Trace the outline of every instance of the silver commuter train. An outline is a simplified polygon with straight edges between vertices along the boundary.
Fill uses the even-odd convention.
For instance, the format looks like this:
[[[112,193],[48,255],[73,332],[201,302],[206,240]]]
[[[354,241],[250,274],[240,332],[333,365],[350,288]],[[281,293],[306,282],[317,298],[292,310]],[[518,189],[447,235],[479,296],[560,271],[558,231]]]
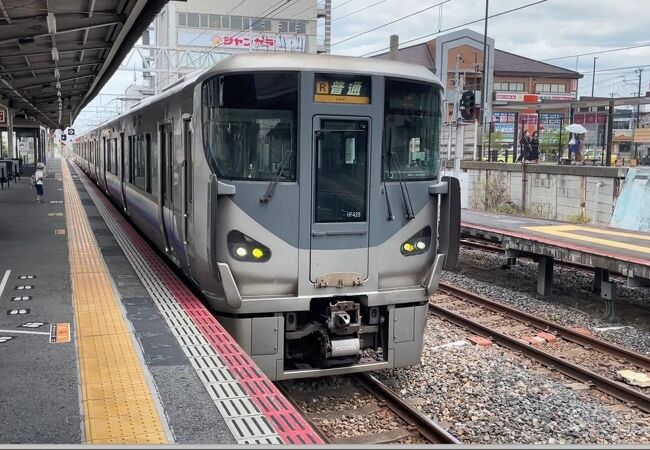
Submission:
[[[113,120],[75,139],[74,150],[77,163],[155,246],[198,287],[221,322],[272,380],[366,371],[417,364],[421,356],[428,298],[437,288],[442,268],[456,264],[460,221],[460,191],[457,179],[439,176],[442,83],[426,68],[394,61],[318,55],[242,54],[229,57],[208,70],[181,81]]]

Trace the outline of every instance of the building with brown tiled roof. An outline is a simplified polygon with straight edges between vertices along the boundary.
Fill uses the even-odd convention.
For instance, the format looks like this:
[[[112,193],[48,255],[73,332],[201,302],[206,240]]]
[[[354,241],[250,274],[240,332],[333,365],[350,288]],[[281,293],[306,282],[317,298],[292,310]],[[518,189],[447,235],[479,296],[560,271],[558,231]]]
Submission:
[[[488,97],[490,101],[483,105],[486,109],[485,119],[495,123],[494,127],[503,134],[513,134],[515,112],[517,112],[519,128],[537,129],[538,116],[534,110],[520,109],[521,105],[544,102],[573,100],[577,98],[578,80],[583,76],[577,72],[508,52],[496,49],[494,39],[487,37]],[[422,65],[428,68],[438,76],[446,87],[446,120],[452,120],[453,105],[457,98],[455,79],[457,74],[461,84],[460,90],[473,90],[477,92],[477,103],[481,107],[480,94],[482,85],[483,49],[483,35],[467,29],[440,36],[427,42],[399,49],[399,60]],[[568,124],[569,110],[546,110],[541,116],[540,131],[556,130],[563,124]],[[389,58],[389,53],[384,53],[375,57],[385,59]],[[477,116],[479,120],[484,116],[480,108]]]

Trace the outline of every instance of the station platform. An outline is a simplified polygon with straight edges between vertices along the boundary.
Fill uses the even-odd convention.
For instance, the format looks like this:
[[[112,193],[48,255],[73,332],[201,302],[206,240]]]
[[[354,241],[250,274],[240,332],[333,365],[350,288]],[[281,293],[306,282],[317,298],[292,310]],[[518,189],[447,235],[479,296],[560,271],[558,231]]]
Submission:
[[[650,234],[646,233],[609,227],[567,223],[498,214],[473,210],[463,210],[461,218],[461,234],[466,237],[471,237],[501,243],[509,260],[519,257],[531,257],[539,262],[537,293],[550,296],[552,285],[553,261],[560,261],[588,266],[594,269],[594,288],[606,300],[613,300],[615,296],[615,285],[609,281],[609,273],[617,273],[627,277],[627,284],[631,287],[650,287]]]
[[[0,315],[0,411],[0,444],[322,444],[321,439],[186,286],[74,164],[61,160],[49,160],[43,204],[35,202],[35,193],[25,177],[0,193],[0,304],[5,313]]]

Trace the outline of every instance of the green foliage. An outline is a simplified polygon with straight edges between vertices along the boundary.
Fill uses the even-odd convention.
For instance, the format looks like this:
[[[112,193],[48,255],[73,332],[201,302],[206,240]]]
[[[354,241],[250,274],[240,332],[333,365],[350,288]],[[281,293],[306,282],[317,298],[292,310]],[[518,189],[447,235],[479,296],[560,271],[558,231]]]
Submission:
[[[491,142],[491,149],[499,149],[503,141],[503,136],[501,132],[496,131],[491,133],[491,138],[489,132],[486,132],[483,136],[483,144],[486,149]]]
[[[590,220],[587,216],[581,213],[580,214],[576,214],[572,215],[567,218],[567,222],[578,224],[581,224],[588,223]]]
[[[540,133],[540,153],[546,154],[548,155],[552,154],[556,154],[560,148],[564,151],[564,149],[568,147],[569,137],[569,133],[563,130],[556,130]],[[559,145],[561,136],[561,146]]]

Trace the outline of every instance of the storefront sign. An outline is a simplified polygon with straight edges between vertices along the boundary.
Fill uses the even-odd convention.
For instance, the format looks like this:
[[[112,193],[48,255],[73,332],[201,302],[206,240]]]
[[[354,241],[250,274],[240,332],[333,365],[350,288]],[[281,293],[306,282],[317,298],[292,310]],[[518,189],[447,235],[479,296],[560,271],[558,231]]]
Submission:
[[[177,45],[182,46],[215,47],[229,49],[277,51],[286,52],[302,52],[306,51],[306,39],[305,35],[299,34],[290,34],[235,32],[215,32],[195,31],[179,31],[177,35]]]
[[[6,124],[7,122],[7,108],[4,106],[0,105],[0,124]]]
[[[570,101],[575,99],[576,93],[574,92],[570,92],[572,93],[558,94],[539,94],[539,96],[544,100],[561,101]]]
[[[539,103],[541,100],[539,94],[514,93],[497,92],[495,95],[495,100],[498,101],[516,102],[531,103]]]

